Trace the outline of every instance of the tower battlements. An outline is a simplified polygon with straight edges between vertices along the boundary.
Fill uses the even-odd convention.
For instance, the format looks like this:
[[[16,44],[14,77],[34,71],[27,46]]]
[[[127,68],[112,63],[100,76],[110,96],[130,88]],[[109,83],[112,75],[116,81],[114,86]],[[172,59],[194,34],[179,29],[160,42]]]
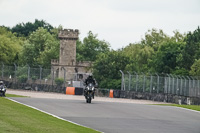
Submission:
[[[59,32],[58,37],[60,38],[58,39],[71,40],[77,40],[77,38],[78,40],[79,30],[75,29],[76,30],[70,29],[65,29],[60,31]]]

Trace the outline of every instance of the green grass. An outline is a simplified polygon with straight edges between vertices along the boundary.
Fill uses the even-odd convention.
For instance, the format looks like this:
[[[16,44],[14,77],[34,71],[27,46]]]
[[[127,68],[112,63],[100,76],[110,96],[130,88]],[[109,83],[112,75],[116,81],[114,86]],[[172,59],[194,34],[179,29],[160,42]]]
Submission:
[[[200,105],[185,105],[171,104],[158,104],[156,105],[169,106],[173,106],[185,108],[194,110],[199,111],[200,111]]]
[[[5,133],[98,133],[95,130],[79,126],[76,125],[56,118],[31,108],[14,102],[2,97],[0,97],[0,132]]]
[[[23,96],[12,94],[6,94],[6,97],[26,97],[28,96]]]

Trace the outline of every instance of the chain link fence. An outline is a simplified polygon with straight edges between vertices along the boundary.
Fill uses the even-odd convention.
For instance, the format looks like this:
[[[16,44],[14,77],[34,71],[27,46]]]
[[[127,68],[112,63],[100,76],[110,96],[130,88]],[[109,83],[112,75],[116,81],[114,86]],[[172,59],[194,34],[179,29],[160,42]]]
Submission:
[[[61,86],[57,85],[55,81],[59,76],[59,69],[52,67],[49,69],[42,68],[41,66],[35,67],[30,67],[29,65],[23,66],[18,66],[15,64],[11,66],[5,65],[2,62],[0,65],[0,80],[6,81],[7,83],[7,87],[15,89],[21,89],[37,91],[56,92],[61,93],[65,93],[66,86],[70,86],[84,88],[84,83],[85,79],[92,73],[66,73],[66,69],[62,68],[61,67],[62,70],[60,74],[64,81],[62,85]],[[98,89],[100,88],[96,89],[96,96],[108,97],[109,95],[109,89]]]
[[[8,66],[3,64],[3,63],[1,64],[0,65],[0,79],[3,80],[16,82],[23,83],[35,83],[44,84],[53,85],[57,84],[55,82],[56,78],[58,78],[58,70],[57,70],[52,67],[51,69],[47,69],[43,68],[40,66],[33,68],[35,67],[31,67],[28,65],[22,67],[14,64],[13,66]],[[64,82],[63,86],[68,86],[65,84],[72,84],[72,81],[78,81],[82,82],[86,79],[89,74],[85,73],[67,73],[66,75],[66,70],[62,71],[62,72],[64,76],[63,77]]]
[[[151,74],[147,75],[142,73],[143,74],[139,74],[135,72],[134,74],[129,74],[131,73],[124,74],[121,70],[122,76],[122,83],[121,90],[126,91],[157,93],[172,94],[180,96],[199,97],[200,97],[200,77],[185,76],[166,74],[167,75]],[[45,69],[39,66],[34,68],[27,65],[22,67],[18,66],[15,64],[12,66],[4,65],[2,62],[0,65],[0,79],[3,80],[14,83],[17,88],[19,83],[20,84],[36,84],[40,86],[38,86],[30,87],[35,89],[36,90],[43,90],[41,86],[48,86],[48,91],[51,91],[50,87],[51,88],[55,88],[56,84],[55,79],[58,78],[58,70],[57,70],[53,68],[49,69]],[[64,82],[62,85],[63,89],[67,86],[81,87],[84,88],[84,87],[83,83],[90,73],[69,73],[65,74],[66,70],[64,68],[63,75]],[[109,95],[109,89],[98,89],[97,93],[100,95],[105,96]]]
[[[134,74],[130,74],[128,71],[128,74],[122,74],[122,86],[121,90],[129,91],[142,92],[157,93],[172,94],[180,96],[199,97],[200,97],[200,77],[184,76],[168,74],[165,75],[153,74],[148,75],[144,74],[139,74],[135,72]]]

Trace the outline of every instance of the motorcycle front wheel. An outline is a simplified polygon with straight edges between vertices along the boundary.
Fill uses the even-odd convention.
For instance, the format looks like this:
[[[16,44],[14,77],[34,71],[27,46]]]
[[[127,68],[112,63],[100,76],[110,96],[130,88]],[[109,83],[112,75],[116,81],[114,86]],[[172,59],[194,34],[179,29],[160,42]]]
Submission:
[[[86,99],[86,103],[91,103],[91,97],[90,97]]]

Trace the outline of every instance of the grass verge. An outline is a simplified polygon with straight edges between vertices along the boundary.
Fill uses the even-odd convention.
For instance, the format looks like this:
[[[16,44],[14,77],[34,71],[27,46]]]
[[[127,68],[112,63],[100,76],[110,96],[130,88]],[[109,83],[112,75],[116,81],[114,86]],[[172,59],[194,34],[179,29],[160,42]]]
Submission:
[[[156,105],[169,106],[173,106],[185,108],[193,110],[200,111],[200,105],[185,105],[171,104],[158,104]]]
[[[26,97],[28,96],[23,96],[12,94],[6,94],[6,97]]]
[[[83,127],[61,120],[54,117],[31,108],[14,102],[2,97],[0,97],[0,132],[7,133],[81,133],[98,133],[95,130]]]

